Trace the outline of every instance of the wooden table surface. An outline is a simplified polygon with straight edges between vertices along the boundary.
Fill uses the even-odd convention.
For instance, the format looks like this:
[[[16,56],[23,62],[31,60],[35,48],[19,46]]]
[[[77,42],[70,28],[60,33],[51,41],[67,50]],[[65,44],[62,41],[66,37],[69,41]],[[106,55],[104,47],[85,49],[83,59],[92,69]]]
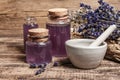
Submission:
[[[25,55],[23,51],[23,39],[20,37],[3,37],[5,38],[0,38],[0,71],[0,80],[119,80],[120,78],[120,64],[111,61],[105,60],[103,60],[101,64],[98,68],[89,70],[84,70],[75,68],[72,64],[69,64],[61,66],[50,68],[46,70],[46,71],[39,75],[35,76],[35,72],[39,69],[38,68],[34,69],[30,69],[28,64],[25,61]]]
[[[0,80],[120,80],[120,65],[119,63],[111,62],[113,61],[104,60],[98,68],[90,70],[84,70],[75,68],[70,64],[65,66],[61,66],[55,67],[48,69],[43,73],[37,76],[34,75],[36,70],[39,70],[37,69],[30,69],[28,64],[25,61],[25,56],[23,46],[23,34],[22,25],[24,22],[24,18],[29,15],[30,16],[34,16],[38,19],[38,23],[40,26],[41,27],[45,27],[45,23],[47,18],[46,15],[47,15],[47,11],[49,8],[58,7],[64,7],[70,9],[78,9],[79,7],[79,3],[82,2],[87,3],[85,4],[90,4],[95,8],[98,6],[97,1],[98,0],[0,0],[0,6],[1,4],[0,11]],[[119,9],[120,5],[120,0],[106,0],[104,1],[108,2],[112,5],[117,9]]]

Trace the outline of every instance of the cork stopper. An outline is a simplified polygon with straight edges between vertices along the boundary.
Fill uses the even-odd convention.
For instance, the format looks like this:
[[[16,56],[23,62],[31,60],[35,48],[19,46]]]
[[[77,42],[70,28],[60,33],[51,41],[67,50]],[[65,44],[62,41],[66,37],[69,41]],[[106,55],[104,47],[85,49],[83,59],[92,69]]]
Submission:
[[[29,38],[36,42],[44,42],[48,40],[48,29],[42,28],[33,28],[35,29],[30,29],[28,30],[29,34]]]
[[[68,15],[68,9],[64,8],[51,8],[53,9],[49,9],[48,12],[50,16],[57,17],[62,17]]]
[[[42,28],[33,28],[35,29],[31,29],[28,31],[30,36],[33,37],[41,37],[48,36],[48,29]]]

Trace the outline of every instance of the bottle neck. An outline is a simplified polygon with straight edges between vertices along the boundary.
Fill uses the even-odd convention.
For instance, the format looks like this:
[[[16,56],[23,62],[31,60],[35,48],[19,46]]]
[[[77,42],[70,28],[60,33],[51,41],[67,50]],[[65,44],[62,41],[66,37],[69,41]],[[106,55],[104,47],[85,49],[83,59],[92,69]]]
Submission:
[[[32,25],[37,24],[36,18],[34,17],[27,17],[25,21],[26,23],[27,24]]]

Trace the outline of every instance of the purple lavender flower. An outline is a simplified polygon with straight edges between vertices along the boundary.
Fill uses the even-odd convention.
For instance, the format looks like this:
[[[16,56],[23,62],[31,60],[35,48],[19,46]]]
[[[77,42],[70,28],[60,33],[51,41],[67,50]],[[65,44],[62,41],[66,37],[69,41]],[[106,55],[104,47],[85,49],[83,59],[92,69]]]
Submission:
[[[100,5],[97,9],[93,10],[90,8],[92,7],[83,3],[80,4],[80,8],[81,6],[85,11],[86,9],[86,11],[82,13],[83,12],[79,12],[76,16],[74,22],[76,22],[78,24],[80,24],[79,27],[79,28],[78,32],[83,34],[81,34],[81,35],[86,38],[96,38],[102,34],[110,25],[116,24],[118,27],[117,32],[115,32],[112,34],[111,35],[108,39],[113,39],[115,40],[120,37],[119,33],[120,35],[120,11],[116,12],[115,10],[114,12],[114,7],[109,5],[109,4],[105,2],[102,0],[98,0],[98,2]],[[85,20],[87,22],[80,23],[80,22],[78,23],[79,19]],[[81,15],[81,19],[80,17]],[[84,28],[83,26],[84,24]]]

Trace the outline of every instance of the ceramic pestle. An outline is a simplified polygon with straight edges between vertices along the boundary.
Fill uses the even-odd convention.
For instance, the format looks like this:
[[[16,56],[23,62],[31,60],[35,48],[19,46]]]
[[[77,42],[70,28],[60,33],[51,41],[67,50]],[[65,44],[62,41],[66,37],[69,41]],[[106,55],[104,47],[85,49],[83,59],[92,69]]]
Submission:
[[[107,39],[108,36],[117,28],[116,25],[112,25],[106,30],[105,31],[105,32],[100,35],[94,42],[89,45],[89,47],[94,47],[98,46]]]

